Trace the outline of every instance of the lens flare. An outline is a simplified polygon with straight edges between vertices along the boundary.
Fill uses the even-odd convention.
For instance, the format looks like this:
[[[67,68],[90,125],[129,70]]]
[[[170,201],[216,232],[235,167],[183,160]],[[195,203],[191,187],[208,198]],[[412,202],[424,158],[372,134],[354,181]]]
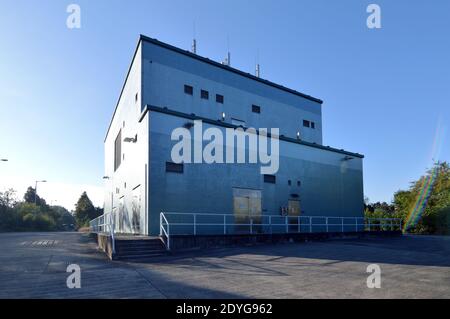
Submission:
[[[442,121],[440,119],[437,127],[433,144],[432,153],[432,157],[433,167],[429,175],[423,178],[421,186],[414,205],[412,209],[408,215],[403,228],[403,233],[407,232],[410,228],[414,227],[419,221],[425,209],[434,186],[437,177],[438,171],[438,167],[434,166],[435,162],[439,160],[439,156],[443,143],[443,138],[445,135],[445,127],[442,126]]]

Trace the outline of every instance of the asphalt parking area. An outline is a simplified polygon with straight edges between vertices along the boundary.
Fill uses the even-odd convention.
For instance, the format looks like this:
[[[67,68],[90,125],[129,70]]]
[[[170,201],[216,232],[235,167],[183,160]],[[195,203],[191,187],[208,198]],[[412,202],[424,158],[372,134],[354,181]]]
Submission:
[[[85,235],[77,233],[12,233],[0,235],[0,298],[450,298],[450,237],[412,236],[393,238],[300,243],[226,248],[179,254],[156,258],[148,262],[137,263],[110,261],[96,249],[95,243]],[[81,289],[67,289],[66,281],[69,274],[66,270],[69,264],[78,264],[81,269]],[[381,288],[369,289],[365,281],[369,275],[366,270],[369,264],[378,264],[381,270]]]

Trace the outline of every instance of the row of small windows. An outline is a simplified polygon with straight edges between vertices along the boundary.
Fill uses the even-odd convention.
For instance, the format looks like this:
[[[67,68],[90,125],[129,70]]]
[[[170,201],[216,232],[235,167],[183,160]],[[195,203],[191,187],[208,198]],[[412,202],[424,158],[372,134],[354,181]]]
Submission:
[[[201,99],[209,100],[209,91],[202,89],[201,88],[200,95]],[[185,94],[192,95],[193,95],[193,87],[189,85],[184,85],[184,90]],[[224,96],[219,94],[216,94],[216,102],[222,104],[224,103]],[[260,114],[261,112],[261,107],[257,105],[252,105],[252,112]]]
[[[184,172],[184,164],[180,163],[166,162],[165,168],[166,172],[169,172],[183,174]],[[271,175],[265,174],[263,177],[265,183],[276,184],[276,177],[275,175]],[[292,181],[288,179],[288,185],[290,186],[292,185]],[[301,181],[297,181],[297,186],[301,185]]]
[[[310,128],[315,129],[315,122],[307,120],[303,120],[303,126],[306,127]],[[209,100],[209,92],[206,90],[201,89],[200,94],[201,99]],[[189,85],[184,85],[184,92],[189,95],[193,95],[193,87]],[[260,114],[261,112],[261,107],[257,105],[253,104],[252,107],[252,112],[255,113]],[[219,94],[216,94],[216,102],[219,103],[223,104],[224,102],[224,96]]]
[[[276,184],[276,176],[274,175],[264,175],[264,182],[267,183]],[[288,180],[288,185],[291,186],[292,186],[292,180]],[[301,186],[301,183],[298,179],[297,184],[297,186]]]
[[[184,85],[184,93],[189,95],[193,95],[193,87],[189,85]],[[201,99],[209,100],[209,92],[206,90],[201,89],[200,94]],[[224,103],[224,96],[219,94],[216,94],[216,102],[222,104]]]

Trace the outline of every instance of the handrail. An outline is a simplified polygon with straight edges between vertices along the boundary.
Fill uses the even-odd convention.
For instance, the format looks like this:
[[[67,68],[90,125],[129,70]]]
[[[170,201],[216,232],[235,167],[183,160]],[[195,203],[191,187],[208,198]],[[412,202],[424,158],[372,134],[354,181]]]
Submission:
[[[109,212],[97,217],[89,222],[90,228],[92,232],[98,233],[105,232],[110,234],[111,240],[112,253],[115,254],[115,230],[114,219],[111,212]]]
[[[170,236],[175,234],[170,232],[170,227],[187,227],[193,231],[188,235],[197,235],[199,227],[210,226],[219,226],[223,227],[223,234],[227,235],[227,226],[244,226],[249,227],[248,234],[254,234],[254,230],[256,226],[264,227],[268,226],[270,235],[273,233],[273,227],[283,227],[284,231],[279,233],[303,233],[302,227],[308,227],[310,233],[312,233],[314,227],[326,227],[326,232],[330,232],[330,228],[334,228],[339,227],[340,232],[349,232],[370,231],[377,227],[379,231],[384,231],[387,227],[393,231],[397,227],[401,230],[402,224],[402,220],[398,218],[378,218],[339,216],[296,216],[266,215],[253,216],[245,215],[205,213],[160,212],[160,237],[164,235],[167,239],[166,244],[167,249],[170,250]],[[227,217],[235,217],[240,216],[250,217],[249,223],[227,223]],[[168,216],[172,215],[187,217],[191,217],[192,222],[170,222]],[[222,222],[198,222],[200,217],[206,217],[213,216],[219,219]],[[282,219],[282,223],[276,222],[274,223],[272,219]],[[316,223],[317,219],[324,219],[325,222]],[[261,220],[259,223],[254,221],[255,217]],[[262,222],[264,218],[268,218],[268,222]],[[296,231],[291,231],[296,225],[297,227]],[[294,219],[294,223],[290,222]]]
[[[163,234],[164,233],[167,239],[166,244],[167,250],[170,250],[170,226],[168,221],[163,212],[160,215],[160,234],[161,238]],[[163,224],[163,220],[164,220],[167,226],[167,232],[165,229]]]

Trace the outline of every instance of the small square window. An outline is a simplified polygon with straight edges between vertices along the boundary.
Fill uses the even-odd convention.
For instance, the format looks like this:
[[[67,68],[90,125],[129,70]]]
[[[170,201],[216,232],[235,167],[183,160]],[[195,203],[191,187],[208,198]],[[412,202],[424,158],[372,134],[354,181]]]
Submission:
[[[252,105],[252,112],[255,113],[259,113],[257,114],[261,113],[261,109],[260,106],[256,105]]]
[[[310,127],[310,121],[306,120],[303,120],[303,126],[306,127]]]
[[[311,122],[311,128],[314,129],[315,129],[315,122]]]
[[[269,175],[265,174],[264,177],[264,182],[267,183],[275,184],[276,182],[276,176],[274,175]]]
[[[204,99],[208,100],[209,98],[209,92],[205,90],[201,90],[201,98]]]
[[[224,103],[224,96],[219,94],[216,94],[216,102],[222,104]]]
[[[193,95],[193,87],[188,85],[184,85],[184,93],[185,93],[189,95]]]
[[[166,162],[166,172],[183,173],[184,171],[184,165],[181,163],[179,164],[171,162]]]

